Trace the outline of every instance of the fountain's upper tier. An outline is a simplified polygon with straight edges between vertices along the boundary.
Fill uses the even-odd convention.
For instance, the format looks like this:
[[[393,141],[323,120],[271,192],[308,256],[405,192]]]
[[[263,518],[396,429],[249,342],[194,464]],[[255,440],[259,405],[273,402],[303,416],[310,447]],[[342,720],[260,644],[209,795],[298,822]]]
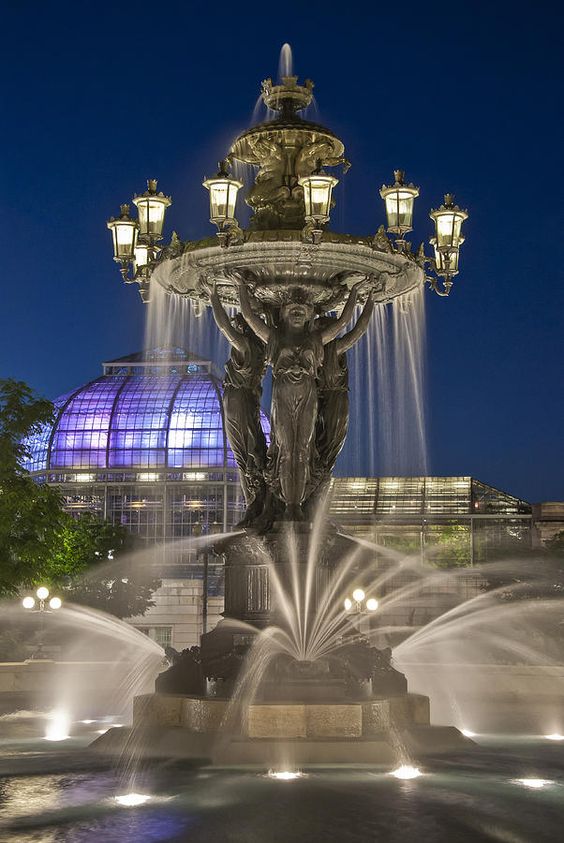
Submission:
[[[359,303],[365,300],[371,290],[375,302],[385,302],[409,292],[423,283],[425,273],[412,253],[398,253],[379,247],[379,238],[359,238],[325,231],[320,244],[304,243],[300,231],[246,232],[244,242],[224,248],[211,238],[196,243],[178,244],[181,252],[178,256],[160,262],[151,278],[170,292],[208,304],[210,288],[215,285],[223,303],[229,306],[238,304],[237,282],[243,279],[259,301],[274,305],[284,302],[297,287],[305,294],[320,313],[337,308],[344,302],[351,287],[358,282],[365,282],[359,293]]]
[[[407,244],[400,250],[394,249],[383,228],[373,237],[356,237],[324,231],[320,241],[314,243],[306,225],[303,187],[299,180],[312,175],[319,166],[348,169],[349,163],[344,157],[344,143],[325,127],[303,120],[298,113],[310,104],[314,84],[308,80],[301,86],[296,76],[285,76],[277,86],[269,79],[262,83],[262,96],[266,106],[276,112],[275,118],[246,130],[232,144],[227,159],[253,165],[256,169],[254,183],[247,186],[246,202],[252,210],[248,231],[243,231],[236,226],[231,228],[227,248],[210,239],[193,243],[183,243],[176,238],[163,252],[152,277],[169,292],[207,303],[209,289],[215,283],[224,305],[237,304],[236,280],[243,278],[264,304],[279,304],[298,285],[319,311],[332,309],[343,303],[350,287],[359,281],[365,281],[360,302],[372,291],[376,301],[386,301],[421,285],[424,279],[423,263],[420,256],[412,255]]]

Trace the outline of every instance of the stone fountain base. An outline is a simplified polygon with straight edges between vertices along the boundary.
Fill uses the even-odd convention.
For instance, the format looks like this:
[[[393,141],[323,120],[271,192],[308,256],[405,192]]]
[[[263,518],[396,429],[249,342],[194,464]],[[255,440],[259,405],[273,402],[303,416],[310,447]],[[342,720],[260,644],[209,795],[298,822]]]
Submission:
[[[127,744],[143,757],[176,757],[198,759],[216,764],[257,764],[268,767],[280,763],[291,763],[297,765],[347,763],[393,763],[401,749],[417,755],[458,751],[473,745],[456,728],[430,725],[428,697],[412,694],[350,702],[326,703],[258,703],[247,706],[238,727],[226,725],[229,701],[179,695],[149,694],[135,698],[132,730],[112,729],[93,744],[94,749],[112,754],[122,752]]]

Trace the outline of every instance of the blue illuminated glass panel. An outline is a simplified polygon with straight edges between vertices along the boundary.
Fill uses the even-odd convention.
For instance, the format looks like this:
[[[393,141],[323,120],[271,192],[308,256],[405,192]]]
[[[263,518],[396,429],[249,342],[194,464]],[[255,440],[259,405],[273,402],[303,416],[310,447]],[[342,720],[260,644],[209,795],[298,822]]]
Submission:
[[[183,382],[176,396],[171,415],[168,442],[168,453],[169,467],[188,468],[223,466],[225,461],[222,415],[217,391],[212,381],[207,377],[192,376]],[[229,449],[228,456],[228,465],[234,465],[233,455]]]
[[[52,423],[41,425],[41,429],[36,433],[28,437],[24,440],[23,444],[26,449],[28,454],[22,462],[24,468],[28,471],[33,472],[45,470],[47,466],[48,449],[53,427]],[[52,401],[55,408],[55,418],[58,419],[60,410],[64,405],[72,393],[72,391]]]
[[[51,450],[50,467],[55,468],[63,467],[76,469],[95,468],[103,468],[106,464],[106,451],[108,443],[108,431],[112,410],[117,392],[124,381],[123,377],[100,378],[86,387],[74,397],[61,415],[55,433]]]
[[[108,467],[141,467],[146,468],[166,465],[166,436],[168,424],[168,412],[173,395],[179,381],[178,377],[140,376],[129,379],[117,400],[110,431]]]

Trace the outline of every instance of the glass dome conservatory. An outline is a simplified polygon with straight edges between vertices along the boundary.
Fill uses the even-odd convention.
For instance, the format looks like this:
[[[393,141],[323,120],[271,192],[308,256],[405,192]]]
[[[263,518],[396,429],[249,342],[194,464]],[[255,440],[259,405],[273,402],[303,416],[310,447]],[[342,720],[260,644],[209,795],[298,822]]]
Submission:
[[[180,348],[166,348],[132,355],[104,363],[102,376],[56,399],[54,421],[26,441],[29,457],[26,467],[37,482],[58,485],[67,511],[75,515],[89,512],[123,526],[145,541],[163,584],[154,595],[155,605],[143,616],[128,621],[163,645],[181,649],[196,643],[201,633],[215,624],[223,607],[223,567],[218,560],[182,539],[227,531],[239,521],[244,510],[235,461],[225,434],[221,398],[222,386],[211,362]],[[268,439],[270,423],[263,413],[261,422]]]
[[[31,473],[55,472],[67,475],[78,471],[77,482],[118,479],[117,474],[139,470],[129,478],[145,482],[167,478],[159,472],[213,471],[235,472],[235,461],[224,431],[221,398],[221,383],[212,370],[212,364],[177,347],[136,354],[105,363],[103,376],[55,400],[55,421],[27,440],[30,456],[26,466]],[[262,422],[265,433],[269,430],[267,417],[262,413]],[[171,481],[187,478],[170,476]]]

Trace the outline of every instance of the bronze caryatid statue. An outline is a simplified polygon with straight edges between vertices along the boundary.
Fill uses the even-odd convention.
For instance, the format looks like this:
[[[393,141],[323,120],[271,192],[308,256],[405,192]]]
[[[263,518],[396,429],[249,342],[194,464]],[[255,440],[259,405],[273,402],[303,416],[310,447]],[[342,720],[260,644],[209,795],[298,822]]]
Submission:
[[[254,311],[249,293],[243,282],[239,285],[241,309],[244,319],[266,347],[266,359],[272,369],[273,379],[271,414],[272,442],[269,450],[266,477],[267,483],[274,496],[284,504],[283,519],[290,521],[304,521],[303,506],[312,492],[319,484],[319,459],[316,446],[316,430],[319,414],[319,378],[324,365],[324,349],[336,340],[337,336],[351,320],[357,300],[356,286],[351,292],[339,318],[329,320],[322,328],[315,318],[315,309],[303,290],[296,288],[289,291],[287,299],[279,308],[270,325]],[[355,334],[362,335],[373,307],[370,301],[363,312],[364,319]],[[337,358],[356,341],[351,332],[348,346],[334,347]],[[342,421],[334,426],[340,430]],[[322,474],[327,473],[324,462]]]
[[[364,334],[368,328],[374,305],[372,295],[370,294],[361,314],[352,330],[324,345],[324,357],[318,378],[318,412],[316,432],[317,471],[319,482],[315,496],[317,500],[326,488],[338,456],[342,449],[347,436],[349,416],[349,399],[348,368],[346,354]],[[336,322],[336,317],[322,316],[317,319],[315,325],[318,329],[322,329]]]
[[[260,401],[262,393],[262,380],[266,365],[266,347],[249,326],[242,314],[237,314],[232,322],[224,309],[214,285],[210,295],[210,301],[217,325],[231,345],[231,355],[225,366],[223,401],[226,433],[237,463],[247,508],[244,516],[237,526],[248,527],[261,513],[264,506],[266,490],[265,477],[267,446],[265,436],[260,423]]]

